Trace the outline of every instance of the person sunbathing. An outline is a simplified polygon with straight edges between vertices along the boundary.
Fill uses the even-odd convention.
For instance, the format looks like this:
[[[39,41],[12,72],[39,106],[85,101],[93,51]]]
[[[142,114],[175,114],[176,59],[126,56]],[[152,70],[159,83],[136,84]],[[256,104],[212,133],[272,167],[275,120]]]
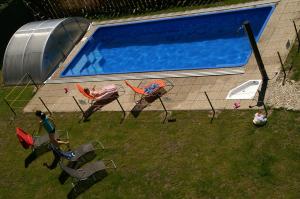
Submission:
[[[99,90],[95,90],[95,85],[92,89],[86,88],[84,88],[84,92],[91,96],[95,98],[96,101],[102,99],[106,94],[113,93],[117,92],[117,88],[116,85],[110,85],[106,86]]]
[[[93,89],[84,88],[84,92],[89,95],[93,97],[95,101],[93,103],[83,114],[84,120],[85,121],[95,112],[101,108],[105,105],[113,101],[117,98],[119,97],[118,90],[116,85],[108,85],[99,90],[95,90],[95,87],[91,88]]]

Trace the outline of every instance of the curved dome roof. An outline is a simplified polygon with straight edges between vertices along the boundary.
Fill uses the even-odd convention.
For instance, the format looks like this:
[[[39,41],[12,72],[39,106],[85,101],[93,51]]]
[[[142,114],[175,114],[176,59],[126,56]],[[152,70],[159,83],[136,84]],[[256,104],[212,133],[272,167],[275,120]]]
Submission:
[[[33,22],[26,24],[19,28],[11,38],[8,44],[4,55],[3,66],[3,80],[6,85],[13,85],[18,83],[26,73],[29,73],[36,83],[42,83],[51,75],[58,66],[61,61],[63,61],[78,41],[85,33],[90,23],[85,18],[65,18],[63,19],[57,19]]]

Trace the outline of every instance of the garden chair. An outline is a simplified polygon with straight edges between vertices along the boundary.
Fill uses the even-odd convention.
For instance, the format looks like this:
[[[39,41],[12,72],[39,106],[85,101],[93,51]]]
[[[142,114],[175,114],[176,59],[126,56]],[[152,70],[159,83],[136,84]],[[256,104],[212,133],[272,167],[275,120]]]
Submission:
[[[166,79],[155,79],[157,80],[153,80],[143,85],[143,79],[136,88],[136,86],[134,86],[127,81],[125,79],[125,84],[134,91],[135,94],[134,99],[136,102],[144,98],[154,97],[158,96],[159,97],[166,93],[170,91],[174,86],[172,82]],[[139,99],[137,99],[137,96],[139,96]]]
[[[94,182],[98,181],[107,176],[107,172],[106,169],[108,169],[112,168],[116,169],[116,166],[113,160],[100,160],[86,164],[83,168],[77,169],[71,168],[65,165],[62,160],[59,164],[62,170],[72,177],[72,182],[73,188],[76,191],[77,186],[81,185],[79,184],[91,180]]]
[[[165,122],[169,114],[161,98],[161,96],[162,96],[171,90],[174,86],[172,82],[166,79],[156,79],[158,80],[153,80],[145,84],[143,84],[143,79],[137,87],[133,86],[129,82],[125,80],[126,85],[132,89],[135,93],[134,98],[136,105],[132,108],[131,113],[132,113],[134,117],[138,117],[142,110],[148,106],[158,98],[166,114],[165,115],[165,119],[164,117],[163,123]]]
[[[89,153],[93,153],[97,150],[101,150],[100,149],[104,150],[104,148],[103,144],[99,141],[92,141],[92,142],[85,144],[81,145],[73,150],[71,151],[76,155],[70,159],[68,160],[71,162],[76,162],[81,160],[83,161],[87,161],[84,158],[85,155]]]
[[[32,135],[26,132],[22,129],[17,127],[16,130],[16,134],[19,141],[23,148],[27,149],[31,148],[33,150],[32,151],[25,160],[25,167],[27,168],[29,164],[33,161],[39,156],[51,150],[48,146],[50,142],[48,133],[41,136],[33,135]],[[57,130],[57,131],[56,135],[55,133],[56,139],[60,139],[65,141],[69,141],[69,138],[68,131]]]
[[[74,157],[68,160],[67,166],[70,168],[74,169],[78,169],[80,167],[84,164],[92,160],[96,157],[96,155],[95,151],[100,149],[104,150],[104,148],[103,144],[99,141],[92,141],[92,142],[85,144],[81,145],[71,151],[74,153]],[[65,171],[62,171],[59,177],[59,180],[62,185],[65,181],[66,181],[69,176]]]
[[[90,103],[90,107],[85,111],[83,111],[83,114],[84,120],[87,120],[89,116],[106,105],[114,101],[116,99],[123,112],[123,118],[125,118],[125,112],[118,98],[122,95],[126,94],[125,93],[125,88],[124,90],[123,86],[117,84],[115,85],[117,88],[117,92],[108,92],[99,98],[98,96],[97,98],[85,92],[83,87],[79,84],[77,82],[76,87],[80,93],[81,93],[88,99],[88,103]]]
[[[84,87],[82,87],[78,82],[76,85],[77,90],[85,97],[87,98],[89,104],[93,104],[96,100],[97,99],[93,96],[89,94],[84,91]],[[114,95],[114,93],[109,93],[106,95],[112,95],[112,98],[117,98],[123,95],[124,95],[125,91],[123,87],[123,86],[116,84],[118,92],[117,95]],[[107,97],[108,96],[103,96],[103,98]]]
[[[41,136],[36,135],[32,135],[26,132],[22,129],[18,127],[16,129],[16,134],[21,145],[26,149],[31,148],[32,150],[36,150],[45,145],[48,145],[50,141],[49,139],[49,135],[47,134],[45,134]],[[67,131],[63,132],[62,130],[57,130],[57,132],[55,135],[56,137],[54,138],[62,140],[69,141],[69,136]]]

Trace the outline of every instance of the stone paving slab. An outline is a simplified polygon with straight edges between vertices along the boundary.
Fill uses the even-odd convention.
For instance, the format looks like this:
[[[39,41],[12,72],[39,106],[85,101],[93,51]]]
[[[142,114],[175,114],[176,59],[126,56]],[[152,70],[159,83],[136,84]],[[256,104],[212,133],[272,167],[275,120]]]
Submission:
[[[296,38],[292,20],[297,19],[298,29],[300,24],[300,0],[283,0],[281,1],[258,1],[244,4],[240,4],[223,7],[203,9],[183,12],[166,14],[147,17],[142,17],[96,22],[91,27],[84,37],[72,51],[62,66],[65,66],[73,58],[84,43],[86,38],[92,34],[95,29],[96,25],[102,24],[121,23],[140,20],[190,14],[204,12],[252,6],[275,2],[277,3],[276,8],[258,44],[269,77],[273,78],[269,83],[266,95],[267,103],[272,104],[272,93],[277,84],[277,75],[280,71],[281,66],[277,55],[277,51],[279,51],[284,62],[292,45]],[[254,100],[225,100],[226,96],[231,89],[249,80],[257,79],[261,78],[254,55],[252,55],[242,74],[217,76],[194,77],[172,78],[167,78],[176,86],[162,98],[168,110],[209,110],[211,109],[204,93],[206,91],[215,109],[233,109],[233,103],[237,101],[241,103],[240,109],[248,109],[250,105],[256,104],[257,94]],[[73,95],[85,110],[88,106],[88,101],[76,89],[74,83],[62,83],[60,84],[45,84],[28,104],[23,111],[29,112],[39,109],[45,110],[38,97],[42,98],[51,111],[56,112],[67,112],[80,111],[72,97]],[[135,105],[134,98],[134,93],[125,85],[123,81],[97,81],[97,76],[90,81],[82,81],[82,86],[87,87],[91,87],[95,85],[99,87],[109,84],[122,84],[126,93],[119,98],[122,105],[126,111],[130,111]],[[104,111],[120,111],[119,104],[115,101],[101,109]],[[144,110],[163,110],[159,101],[156,101]],[[58,78],[58,74],[64,69],[61,66],[52,77],[53,79]],[[133,79],[129,81],[134,85],[138,85],[142,81]],[[63,88],[68,88],[69,92],[65,93]],[[290,45],[286,45],[289,41]],[[282,103],[276,101],[277,104]],[[81,79],[76,79],[77,82]]]

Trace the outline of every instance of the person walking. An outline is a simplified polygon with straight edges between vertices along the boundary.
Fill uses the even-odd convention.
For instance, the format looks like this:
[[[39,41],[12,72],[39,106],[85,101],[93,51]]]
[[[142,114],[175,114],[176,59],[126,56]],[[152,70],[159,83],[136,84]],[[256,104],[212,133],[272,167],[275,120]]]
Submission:
[[[69,144],[69,142],[58,140],[60,139],[56,139],[55,129],[55,125],[53,121],[44,113],[42,111],[38,110],[35,114],[40,120],[40,124],[38,132],[40,132],[42,128],[43,127],[46,131],[48,133],[50,142],[50,146],[49,146],[53,153],[54,157],[54,159],[50,166],[46,163],[42,164],[45,166],[49,169],[51,170],[57,167],[58,162],[59,163],[61,156],[60,144]]]

